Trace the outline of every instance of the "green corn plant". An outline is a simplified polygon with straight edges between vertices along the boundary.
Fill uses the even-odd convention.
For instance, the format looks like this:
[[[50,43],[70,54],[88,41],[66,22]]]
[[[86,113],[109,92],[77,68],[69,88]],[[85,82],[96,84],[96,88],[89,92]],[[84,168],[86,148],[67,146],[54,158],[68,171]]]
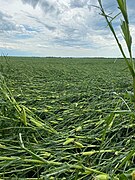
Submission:
[[[127,9],[127,5],[126,0],[116,0],[118,5],[118,7],[120,11],[120,13],[116,15],[117,16],[112,17],[105,12],[103,5],[102,0],[98,0],[99,5],[98,9],[99,8],[101,12],[101,14],[105,19],[107,23],[107,24],[111,31],[116,41],[122,55],[126,63],[132,77],[133,81],[133,93],[130,93],[130,96],[133,103],[135,104],[135,70],[133,57],[132,52],[132,39],[129,26],[129,22]],[[123,37],[125,41],[129,55],[129,58],[127,58],[127,57],[124,50],[123,46],[120,41],[118,37],[114,27],[112,23],[112,21],[120,14],[122,15],[121,25],[120,25],[122,32]]]
[[[12,107],[14,108],[18,118],[25,126],[31,126],[31,123],[35,125],[35,127],[44,129],[45,130],[46,130],[51,133],[57,133],[57,132],[54,128],[53,129],[49,123],[43,121],[30,110],[25,106],[18,103],[14,97],[11,91],[8,87],[4,78],[5,77],[0,74],[0,91],[2,92],[3,96]],[[28,121],[29,119],[29,123]]]

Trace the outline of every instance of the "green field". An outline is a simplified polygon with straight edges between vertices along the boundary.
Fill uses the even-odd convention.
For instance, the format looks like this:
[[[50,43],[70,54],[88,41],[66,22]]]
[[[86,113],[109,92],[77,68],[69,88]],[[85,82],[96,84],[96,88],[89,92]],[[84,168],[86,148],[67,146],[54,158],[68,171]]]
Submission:
[[[55,180],[63,179],[72,180],[86,180],[93,179],[100,180],[102,175],[103,180],[111,179],[118,180],[132,179],[131,174],[134,170],[135,140],[135,115],[133,105],[131,104],[126,92],[132,90],[132,80],[123,60],[93,58],[34,58],[12,57],[0,57],[0,70],[1,74],[0,85],[1,88],[0,95],[0,175],[1,179],[22,179],[29,178]]]

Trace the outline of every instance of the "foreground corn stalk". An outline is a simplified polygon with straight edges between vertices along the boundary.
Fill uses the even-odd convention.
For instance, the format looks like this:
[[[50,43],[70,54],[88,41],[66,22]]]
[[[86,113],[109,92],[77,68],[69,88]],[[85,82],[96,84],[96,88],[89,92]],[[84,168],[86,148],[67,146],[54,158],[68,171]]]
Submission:
[[[112,17],[105,12],[102,2],[102,0],[98,0],[99,6],[98,8],[100,9],[102,17],[103,15],[115,39],[123,57],[126,63],[132,77],[133,81],[133,92],[131,93],[129,93],[131,100],[134,104],[135,106],[135,71],[134,62],[132,54],[132,39],[129,26],[129,22],[127,8],[126,0],[117,0],[118,7],[120,11],[120,13],[116,15],[117,16]],[[124,50],[123,46],[118,38],[117,34],[112,23],[112,21],[120,14],[122,15],[121,25],[120,25],[122,32],[123,37],[125,41],[129,55],[129,58],[127,58],[127,57]]]

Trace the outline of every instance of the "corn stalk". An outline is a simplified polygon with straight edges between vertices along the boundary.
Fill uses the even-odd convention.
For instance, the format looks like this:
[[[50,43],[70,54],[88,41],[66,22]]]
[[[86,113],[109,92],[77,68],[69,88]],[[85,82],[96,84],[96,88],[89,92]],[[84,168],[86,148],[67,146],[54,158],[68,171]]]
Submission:
[[[104,9],[102,2],[102,0],[98,0],[99,5],[98,9],[99,8],[101,12],[101,14],[105,19],[116,41],[122,55],[126,63],[132,77],[133,81],[133,93],[130,94],[131,99],[134,104],[135,104],[135,71],[134,62],[132,54],[132,39],[129,26],[129,22],[127,9],[127,5],[126,0],[116,0],[119,8],[120,12],[119,14],[113,17],[112,17],[109,15],[107,15]],[[129,55],[129,58],[127,58],[126,54],[125,54],[123,46],[118,38],[117,34],[112,23],[112,22],[120,13],[122,14],[122,18],[120,27],[121,27],[123,37],[125,41]]]

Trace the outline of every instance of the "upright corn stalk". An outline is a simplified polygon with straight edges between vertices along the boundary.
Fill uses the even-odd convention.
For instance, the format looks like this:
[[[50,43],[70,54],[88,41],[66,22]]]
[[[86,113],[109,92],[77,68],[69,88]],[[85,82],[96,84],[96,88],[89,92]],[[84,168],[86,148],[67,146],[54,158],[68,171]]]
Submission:
[[[135,105],[135,71],[134,62],[132,54],[132,38],[130,32],[129,26],[129,22],[127,8],[126,0],[116,0],[120,11],[119,15],[121,12],[123,20],[122,18],[121,23],[121,28],[124,39],[126,43],[127,49],[129,54],[129,58],[128,59],[125,53],[122,45],[119,40],[115,30],[112,24],[112,22],[117,16],[112,17],[109,15],[107,15],[102,4],[102,0],[98,0],[99,6],[98,8],[100,9],[102,17],[103,16],[104,16],[107,23],[110,29],[113,34],[119,48],[126,63],[133,79],[133,93],[129,95],[131,95],[131,99],[134,103]]]

